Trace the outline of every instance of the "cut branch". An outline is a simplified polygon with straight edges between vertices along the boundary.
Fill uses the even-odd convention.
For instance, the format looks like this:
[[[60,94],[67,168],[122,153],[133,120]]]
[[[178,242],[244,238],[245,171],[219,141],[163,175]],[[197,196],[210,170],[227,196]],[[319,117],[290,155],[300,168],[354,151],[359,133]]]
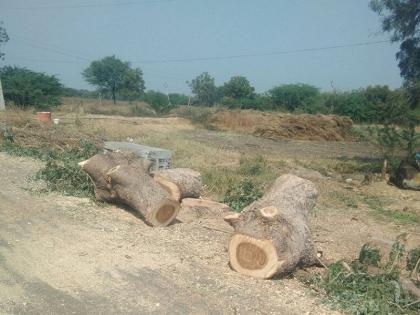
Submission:
[[[168,192],[155,182],[148,172],[150,166],[150,162],[142,159],[131,153],[112,152],[105,154],[98,154],[86,161],[80,163],[84,171],[89,174],[95,186],[95,195],[97,199],[115,203],[121,203],[130,207],[142,215],[149,224],[156,226],[165,226],[171,223],[177,215],[179,211],[180,205],[178,201],[172,199]]]

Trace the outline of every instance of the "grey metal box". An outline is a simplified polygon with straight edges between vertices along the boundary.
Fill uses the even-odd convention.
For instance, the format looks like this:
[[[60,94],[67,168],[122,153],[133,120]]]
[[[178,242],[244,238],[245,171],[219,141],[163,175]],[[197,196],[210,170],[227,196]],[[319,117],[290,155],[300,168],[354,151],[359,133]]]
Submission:
[[[110,151],[115,151],[132,152],[142,158],[150,160],[153,164],[152,163],[151,171],[155,171],[163,169],[167,169],[171,167],[171,163],[172,153],[170,150],[141,145],[133,143],[125,142],[105,142],[104,149]]]

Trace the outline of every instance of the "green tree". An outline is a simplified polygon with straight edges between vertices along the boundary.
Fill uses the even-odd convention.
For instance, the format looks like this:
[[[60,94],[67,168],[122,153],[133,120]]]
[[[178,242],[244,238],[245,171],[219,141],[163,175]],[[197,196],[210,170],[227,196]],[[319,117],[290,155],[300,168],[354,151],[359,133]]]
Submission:
[[[133,99],[137,98],[145,91],[145,84],[142,71],[138,68],[132,68],[129,62],[124,62],[114,56],[109,56],[97,61],[93,61],[88,68],[85,69],[82,74],[88,83],[97,87],[100,92],[111,96],[115,104],[118,95],[124,98]]]
[[[18,106],[34,106],[38,108],[48,108],[52,106],[56,106],[60,104],[60,97],[62,93],[62,86],[58,79],[54,76],[50,76],[43,73],[36,72],[23,68],[7,66],[0,69],[0,75],[2,79],[4,95],[5,99],[13,103]]]
[[[183,94],[177,93],[171,93],[170,92],[169,97],[171,104],[176,105],[174,106],[183,105],[187,105],[189,101],[189,96]]]
[[[224,96],[232,98],[237,100],[242,99],[250,99],[254,97],[254,96],[255,89],[251,85],[247,78],[243,76],[233,76],[229,81],[224,84],[224,86],[223,90]]]
[[[165,94],[158,91],[150,90],[148,90],[142,97],[143,101],[147,103],[154,109],[157,114],[165,114],[170,111],[173,107],[169,102],[168,100],[168,96]]]
[[[300,107],[308,106],[308,103],[313,101],[315,97],[319,96],[319,89],[311,85],[305,84],[286,84],[275,87],[268,92],[272,99],[274,107],[280,108],[284,108],[290,111],[293,111]]]
[[[8,35],[5,28],[3,26],[3,22],[0,21],[0,46],[8,41],[9,39]],[[0,59],[2,59],[4,58],[4,54],[1,50],[0,52]]]
[[[218,93],[217,87],[216,87],[214,78],[207,72],[204,72],[196,77],[190,82],[188,82],[192,92],[195,95],[196,101],[201,105],[213,106],[217,99]]]
[[[373,11],[379,14],[382,20],[382,27],[383,31],[391,34],[391,40],[400,43],[400,49],[396,56],[399,63],[401,75],[404,79],[404,85],[406,89],[407,98],[407,102],[409,109],[406,113],[405,118],[401,123],[401,117],[398,118],[403,127],[407,129],[405,133],[408,141],[407,151],[409,158],[414,150],[416,139],[415,127],[420,121],[420,116],[418,112],[420,101],[419,91],[420,81],[420,0],[371,0],[370,5]]]

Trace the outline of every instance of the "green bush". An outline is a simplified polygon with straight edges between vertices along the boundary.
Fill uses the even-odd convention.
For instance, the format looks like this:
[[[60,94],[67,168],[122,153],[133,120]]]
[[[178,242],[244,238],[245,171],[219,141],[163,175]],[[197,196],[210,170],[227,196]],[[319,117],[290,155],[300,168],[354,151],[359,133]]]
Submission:
[[[65,195],[83,197],[93,197],[93,185],[86,173],[82,171],[77,162],[87,159],[96,154],[98,150],[94,144],[86,140],[81,140],[78,147],[63,152],[44,147],[25,147],[19,146],[10,141],[6,141],[1,145],[0,150],[16,156],[28,156],[46,161],[46,164],[35,174],[35,179],[45,181],[48,191],[54,191],[59,192]]]
[[[228,190],[223,201],[225,203],[230,206],[234,210],[239,212],[243,210],[247,206],[256,200],[262,197],[263,193],[261,188],[254,182],[248,179],[244,179],[240,184],[235,186]]]
[[[4,96],[7,102],[11,102],[15,105],[24,107],[29,106],[33,106],[40,109],[48,109],[60,104],[60,97],[62,93],[62,86],[58,79],[54,76],[50,76],[43,73],[39,73],[23,68],[7,66],[0,69],[0,75],[2,80]]]
[[[376,314],[380,315],[397,314],[417,314],[420,310],[420,301],[416,301],[415,297],[402,286],[400,282],[400,270],[398,266],[404,254],[404,235],[400,235],[395,242],[392,248],[387,262],[380,263],[380,259],[379,250],[367,245],[363,246],[358,259],[348,264],[341,261],[335,263],[329,266],[325,276],[318,275],[311,280],[312,284],[319,288],[323,289],[326,295],[325,302],[334,307],[339,307],[349,314]],[[370,273],[368,267],[372,265],[379,266],[376,272]]]
[[[148,104],[153,108],[157,114],[167,114],[174,106],[171,104],[169,104],[168,97],[167,95],[158,91],[150,90],[149,90],[142,96],[142,100]]]

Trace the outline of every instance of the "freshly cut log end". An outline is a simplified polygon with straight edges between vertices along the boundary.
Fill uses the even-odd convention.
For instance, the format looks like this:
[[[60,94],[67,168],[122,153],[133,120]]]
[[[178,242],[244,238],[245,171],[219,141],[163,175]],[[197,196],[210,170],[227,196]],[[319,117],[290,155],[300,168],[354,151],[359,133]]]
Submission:
[[[113,152],[105,154],[98,154],[88,160],[81,163],[82,168],[91,178],[95,186],[95,194],[97,199],[115,203],[121,203],[128,206],[140,214],[148,224],[155,226],[166,226],[170,224],[178,214],[180,207],[179,201],[168,193],[165,189],[154,180],[149,173],[150,162],[137,157],[134,154],[126,153]]]
[[[312,265],[317,262],[315,247],[311,241],[309,228],[307,223],[309,211],[314,207],[317,196],[317,191],[313,183],[293,175],[283,175],[277,179],[271,188],[261,198],[250,205],[239,214],[232,214],[223,219],[234,228],[235,232],[229,242],[229,254],[230,264],[233,269],[243,274],[258,278],[267,279],[277,275],[289,273],[298,267]]]
[[[229,244],[229,255],[231,267],[239,273],[257,278],[268,279],[275,275],[282,263],[279,259],[276,249],[271,241],[258,239],[242,234],[236,234],[231,237]]]
[[[171,198],[166,198],[162,203],[156,210],[152,211],[148,214],[146,219],[151,225],[156,226],[166,226],[170,224],[177,216],[179,212],[180,208],[180,204]]]

